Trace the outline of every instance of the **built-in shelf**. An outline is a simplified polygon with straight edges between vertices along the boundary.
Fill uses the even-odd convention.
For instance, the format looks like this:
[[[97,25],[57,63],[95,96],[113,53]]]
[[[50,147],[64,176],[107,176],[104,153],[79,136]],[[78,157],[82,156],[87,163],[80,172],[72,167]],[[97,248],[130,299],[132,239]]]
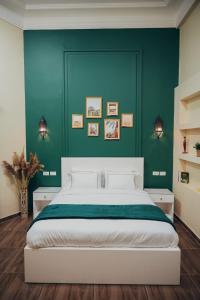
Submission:
[[[193,184],[187,184],[179,182],[178,184],[182,187],[181,188],[192,191],[193,192],[196,194],[198,194],[200,197],[200,185],[198,189],[197,187],[192,185]]]
[[[200,122],[198,121],[195,122],[185,123],[179,125],[179,129],[182,130],[198,129],[200,129]]]
[[[179,157],[179,159],[194,163],[199,164],[200,164],[200,157],[195,156],[188,154],[181,154]]]
[[[200,72],[197,73],[197,74],[188,80],[178,86],[175,91],[176,99],[178,99],[180,101],[188,101],[192,100],[200,95],[200,83],[199,85],[200,79]]]
[[[200,90],[199,90],[197,91],[192,94],[181,99],[179,100],[184,102],[185,101],[195,100],[193,99],[199,96],[200,96]]]

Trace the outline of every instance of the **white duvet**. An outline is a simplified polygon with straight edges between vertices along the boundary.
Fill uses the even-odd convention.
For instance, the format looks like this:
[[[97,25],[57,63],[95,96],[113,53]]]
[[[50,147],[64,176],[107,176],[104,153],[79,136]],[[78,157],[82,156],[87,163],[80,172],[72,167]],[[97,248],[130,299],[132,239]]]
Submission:
[[[176,247],[178,243],[178,235],[172,226],[167,223],[158,221],[142,220],[123,219],[118,220],[108,219],[53,219],[49,220],[42,220],[34,223],[27,233],[27,245],[32,248],[49,247],[122,247],[126,248],[139,247]],[[64,188],[58,194],[50,204],[106,204],[150,204],[154,205],[147,193],[142,191],[117,190],[113,191],[103,190],[76,190]]]

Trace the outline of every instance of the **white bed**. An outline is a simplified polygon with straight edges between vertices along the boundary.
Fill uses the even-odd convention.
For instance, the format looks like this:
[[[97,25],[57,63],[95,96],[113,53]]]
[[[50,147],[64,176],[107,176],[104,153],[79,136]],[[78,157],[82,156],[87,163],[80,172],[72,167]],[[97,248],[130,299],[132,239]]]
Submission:
[[[27,235],[27,245],[25,249],[25,282],[53,282],[82,283],[151,284],[179,284],[180,278],[180,251],[178,247],[178,236],[171,225],[164,222],[145,220],[132,220],[126,219],[122,220],[100,219],[62,219],[58,220],[45,220],[34,223]],[[143,158],[62,158],[62,190],[50,204],[116,204],[149,204],[154,205],[147,193],[141,190],[143,186]],[[140,190],[126,190],[76,189],[65,187],[68,172],[74,167],[86,167],[91,169],[114,167],[118,169],[133,168],[138,172],[138,186]]]
[[[163,222],[147,220],[142,220],[120,219],[119,220],[107,219],[102,220],[100,219],[56,219],[51,220],[44,220],[34,223],[27,234],[27,245],[31,248],[58,247],[99,247],[140,248],[159,247],[164,248],[169,247],[173,248],[178,246],[178,236],[174,229],[170,224]],[[154,205],[147,193],[143,191],[115,190],[110,191],[106,190],[70,189],[63,188],[50,205],[55,204],[86,204],[98,205],[138,204],[149,204]]]

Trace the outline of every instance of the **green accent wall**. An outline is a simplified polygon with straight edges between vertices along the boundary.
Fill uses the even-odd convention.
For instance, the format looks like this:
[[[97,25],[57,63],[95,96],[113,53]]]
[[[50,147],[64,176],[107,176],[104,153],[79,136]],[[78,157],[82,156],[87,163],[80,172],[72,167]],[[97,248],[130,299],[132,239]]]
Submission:
[[[40,174],[32,181],[31,190],[38,186],[59,186],[61,181],[60,174],[60,156],[144,156],[145,164],[145,187],[156,187],[171,188],[172,182],[173,142],[173,124],[174,90],[178,81],[179,29],[126,29],[106,30],[37,30],[24,32],[25,70],[26,116],[27,154],[31,151],[36,152],[47,170],[57,171],[57,176],[45,177]],[[96,138],[87,137],[87,124],[88,120],[84,119],[85,123],[84,129],[71,129],[71,113],[85,113],[85,96],[103,96],[103,117],[105,117],[106,99],[119,101],[119,112],[133,112],[135,128],[121,128],[121,141],[103,141],[103,120],[100,120],[100,136]],[[159,114],[164,122],[165,135],[161,140],[153,139],[152,134],[154,121]],[[47,119],[49,134],[47,139],[43,141],[38,136],[38,124],[42,114]],[[152,176],[152,170],[166,171],[168,176],[162,177]]]

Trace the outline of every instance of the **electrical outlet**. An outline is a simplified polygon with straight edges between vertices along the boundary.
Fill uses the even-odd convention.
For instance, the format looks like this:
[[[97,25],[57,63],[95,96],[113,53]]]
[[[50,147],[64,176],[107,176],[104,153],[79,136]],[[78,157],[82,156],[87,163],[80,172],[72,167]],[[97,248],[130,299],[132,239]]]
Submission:
[[[152,174],[154,176],[159,176],[159,171],[153,171]]]
[[[43,176],[49,176],[49,171],[43,171]]]
[[[166,171],[160,171],[160,176],[166,176]]]
[[[56,176],[56,171],[50,171],[50,176]]]

